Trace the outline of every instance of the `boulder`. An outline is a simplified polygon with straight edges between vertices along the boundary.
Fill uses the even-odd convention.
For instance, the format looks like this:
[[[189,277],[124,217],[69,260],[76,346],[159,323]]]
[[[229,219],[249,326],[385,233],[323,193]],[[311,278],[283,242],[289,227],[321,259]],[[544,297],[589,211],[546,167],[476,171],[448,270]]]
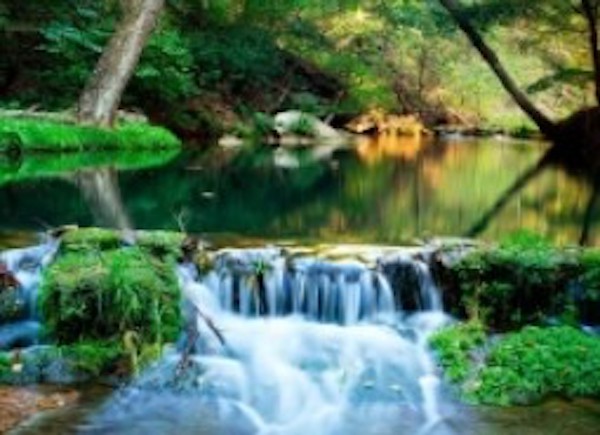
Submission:
[[[274,128],[280,136],[285,136],[291,134],[301,136],[308,136],[316,140],[331,141],[343,141],[347,140],[347,136],[319,119],[316,116],[295,110],[288,111],[277,113],[274,118]]]

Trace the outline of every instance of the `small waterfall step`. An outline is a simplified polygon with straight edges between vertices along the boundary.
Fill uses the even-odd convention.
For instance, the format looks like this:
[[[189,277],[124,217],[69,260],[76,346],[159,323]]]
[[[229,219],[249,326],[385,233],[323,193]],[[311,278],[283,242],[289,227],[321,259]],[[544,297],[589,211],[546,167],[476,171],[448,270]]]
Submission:
[[[0,284],[5,284],[0,287],[0,350],[5,350],[17,347],[23,347],[35,344],[41,330],[37,308],[37,295],[41,279],[42,270],[50,263],[58,247],[58,240],[47,237],[40,245],[29,248],[12,249],[0,253],[0,269],[4,278]]]
[[[210,289],[224,311],[238,313],[244,316],[277,316],[295,314],[306,316],[311,319],[348,325],[362,320],[393,315],[398,311],[409,312],[434,310],[442,311],[441,299],[430,272],[428,262],[431,253],[427,249],[403,248],[367,251],[369,255],[350,255],[340,258],[312,255],[308,253],[299,253],[280,248],[271,247],[248,249],[225,249],[212,254],[212,268],[200,277],[200,282]]]

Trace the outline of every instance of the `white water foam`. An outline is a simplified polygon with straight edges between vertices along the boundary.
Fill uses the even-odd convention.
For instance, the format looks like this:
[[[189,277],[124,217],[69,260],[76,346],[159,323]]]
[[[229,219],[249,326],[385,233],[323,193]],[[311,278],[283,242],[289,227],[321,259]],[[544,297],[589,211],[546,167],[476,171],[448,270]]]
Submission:
[[[291,265],[275,250],[242,250],[228,252],[217,261],[213,271],[200,278],[192,265],[180,266],[179,273],[185,301],[184,313],[189,323],[183,347],[199,333],[194,354],[184,356],[174,351],[122,393],[87,428],[86,433],[130,433],[132,421],[155,421],[156,425],[145,424],[143,433],[161,433],[148,427],[164,427],[165,412],[186,423],[173,423],[170,430],[180,433],[210,433],[206,421],[194,423],[189,409],[212,410],[212,421],[218,429],[216,433],[244,433],[290,435],[310,434],[327,435],[348,432],[341,429],[349,417],[366,414],[377,404],[385,404],[411,414],[423,429],[432,427],[440,420],[439,401],[439,381],[434,364],[427,349],[427,337],[449,319],[438,308],[439,295],[425,298],[431,309],[407,316],[397,310],[393,290],[382,273],[351,261],[327,262],[310,258],[297,259]],[[418,291],[437,292],[432,280],[423,279],[428,288]],[[206,320],[211,320],[225,339],[224,345]]]

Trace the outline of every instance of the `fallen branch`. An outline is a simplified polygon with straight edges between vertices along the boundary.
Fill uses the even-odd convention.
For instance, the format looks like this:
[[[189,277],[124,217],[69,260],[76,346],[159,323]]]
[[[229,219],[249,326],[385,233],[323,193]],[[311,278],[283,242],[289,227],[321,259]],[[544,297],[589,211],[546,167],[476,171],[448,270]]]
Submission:
[[[193,353],[196,340],[200,337],[200,333],[198,329],[190,325],[189,328],[186,345],[182,352],[182,356],[177,366],[175,374],[176,378],[180,378],[183,374],[186,368],[190,367],[190,358]],[[195,306],[195,310],[199,316],[218,339],[223,348],[227,348],[228,346],[226,341],[221,331],[216,326],[213,320],[209,316],[202,312],[199,308]]]

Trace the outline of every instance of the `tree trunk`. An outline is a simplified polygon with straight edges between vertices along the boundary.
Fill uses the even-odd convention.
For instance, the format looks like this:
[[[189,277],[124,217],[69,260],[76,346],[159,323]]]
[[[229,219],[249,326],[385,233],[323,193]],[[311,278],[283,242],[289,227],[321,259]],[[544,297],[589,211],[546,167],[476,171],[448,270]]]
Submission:
[[[581,9],[588,25],[588,31],[590,48],[593,64],[593,70],[595,85],[595,92],[597,104],[600,104],[600,50],[599,43],[598,20],[600,12],[600,3],[596,0],[581,0]]]
[[[124,90],[137,65],[142,51],[151,33],[155,26],[159,15],[164,5],[164,0],[121,0],[122,18],[109,42],[105,48],[99,61],[79,100],[77,117],[79,122],[88,123],[106,127],[112,126]]]
[[[439,0],[442,5],[449,13],[457,24],[493,71],[505,89],[511,96],[518,105],[531,119],[545,135],[551,137],[556,134],[556,124],[534,106],[528,97],[523,93],[504,67],[495,53],[486,43],[475,28],[464,15],[461,10],[460,3],[455,0]]]

